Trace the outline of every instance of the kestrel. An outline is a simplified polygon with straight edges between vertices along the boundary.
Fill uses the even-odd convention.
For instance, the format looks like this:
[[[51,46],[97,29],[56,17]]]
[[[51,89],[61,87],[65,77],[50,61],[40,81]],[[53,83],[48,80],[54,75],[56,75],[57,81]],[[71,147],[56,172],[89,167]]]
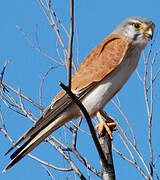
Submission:
[[[154,28],[155,26],[153,22],[147,19],[140,17],[131,17],[126,19],[118,25],[116,29],[100,44],[88,55],[79,67],[75,74],[72,78],[72,91],[81,101],[87,110],[91,117],[98,116],[103,122],[101,115],[104,116],[103,112],[103,108],[122,87],[126,82],[136,68],[142,51],[145,47],[150,39],[152,39]],[[11,168],[20,160],[37,146],[54,131],[63,125],[67,122],[82,115],[82,114],[78,106],[74,104],[70,97],[62,90],[55,98],[36,123],[26,132],[6,154],[23,141],[26,140],[23,145],[14,152],[10,157],[12,161],[8,165],[4,170],[5,171]]]

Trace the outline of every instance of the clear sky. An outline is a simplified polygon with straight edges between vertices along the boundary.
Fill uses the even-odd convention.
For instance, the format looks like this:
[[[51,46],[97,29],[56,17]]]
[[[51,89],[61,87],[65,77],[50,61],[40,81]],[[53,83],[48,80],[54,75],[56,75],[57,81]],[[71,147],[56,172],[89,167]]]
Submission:
[[[17,29],[17,25],[23,28],[23,29],[34,43],[36,43],[36,32],[38,32],[38,37],[41,49],[54,58],[58,59],[56,48],[57,37],[54,31],[50,26],[39,5],[38,0],[30,1],[15,0],[13,1],[1,1],[0,12],[0,70],[8,59],[10,61],[5,73],[4,80],[16,89],[20,88],[24,94],[39,103],[39,89],[42,77],[51,65],[56,66],[57,65],[34,50],[25,39],[22,33]],[[141,16],[151,19],[156,25],[156,30],[160,29],[160,0],[148,1],[149,0],[120,1],[110,1],[102,0],[100,1],[83,0],[75,2],[75,15],[79,39],[79,58],[81,63],[91,50],[95,47],[110,33],[111,33],[120,22],[127,17],[134,16]],[[149,148],[147,143],[147,129],[148,125],[144,100],[143,87],[135,72],[130,79],[120,92],[119,95],[121,106],[134,129],[137,140],[137,144],[148,166],[149,160]],[[0,173],[0,179],[6,180],[15,179],[21,179],[25,180],[32,179],[46,180],[51,179],[48,175],[43,167],[38,163],[30,158],[26,157],[11,170],[4,174]],[[32,125],[31,121],[6,108],[6,107],[0,99],[0,106],[9,134],[15,141]],[[50,103],[52,99],[60,89],[58,81],[66,82],[67,78],[65,68],[61,67],[51,71],[44,84],[43,93],[43,106],[46,108]],[[116,176],[118,180],[127,179],[133,180],[138,179],[144,179],[137,170],[127,162],[123,160],[114,151],[114,163],[116,171]],[[153,131],[154,161],[158,157],[160,144],[159,140],[160,136],[159,130],[160,124],[159,118],[160,114],[158,107],[160,100],[159,88],[156,81],[154,97],[155,104],[154,108]],[[58,156],[56,152],[47,143],[43,143],[32,153],[46,161],[53,163],[55,165],[60,166]],[[99,168],[99,159],[94,159],[96,155],[92,142],[88,143],[82,132],[79,138],[82,151],[93,164]],[[57,0],[52,3],[57,15],[68,29],[69,18],[66,18],[69,13],[68,5],[69,1],[63,0]],[[4,168],[9,161],[9,156],[4,157],[5,152],[12,146],[9,141],[0,131],[0,171]],[[122,118],[111,102],[104,109],[114,117],[119,120],[125,130],[127,127]],[[115,138],[113,144],[120,150],[126,152],[116,133],[114,133]],[[56,171],[50,169],[56,179],[65,179],[65,173],[60,173],[56,176]],[[160,48],[159,37],[159,33],[152,53]],[[139,73],[143,75],[143,59],[141,58],[138,68]],[[82,128],[88,131],[84,120],[82,124]],[[77,56],[77,48],[74,48],[74,60]],[[154,70],[160,67],[160,63],[157,62]],[[98,179],[97,177],[91,174],[91,179]],[[34,109],[34,113],[39,117],[38,111]],[[83,169],[84,174],[89,173]],[[160,167],[159,158],[157,163]],[[68,45],[66,40],[66,46]]]

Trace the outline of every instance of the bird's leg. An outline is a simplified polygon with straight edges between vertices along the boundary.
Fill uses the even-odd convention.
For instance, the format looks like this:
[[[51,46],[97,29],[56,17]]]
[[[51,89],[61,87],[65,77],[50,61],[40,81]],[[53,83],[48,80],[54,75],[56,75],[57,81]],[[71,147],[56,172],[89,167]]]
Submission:
[[[105,128],[109,135],[111,140],[113,140],[112,130],[113,131],[117,129],[116,126],[116,124],[110,116],[105,112],[101,110],[97,112],[97,116],[100,122],[96,127],[96,130],[99,126],[99,130],[98,134],[100,135],[102,132],[104,128]],[[106,120],[106,121],[102,118],[104,117]]]

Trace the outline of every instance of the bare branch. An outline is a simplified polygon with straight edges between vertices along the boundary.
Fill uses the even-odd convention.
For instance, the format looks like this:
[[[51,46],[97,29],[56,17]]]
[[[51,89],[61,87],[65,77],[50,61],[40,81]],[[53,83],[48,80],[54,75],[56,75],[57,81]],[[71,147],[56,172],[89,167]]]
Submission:
[[[78,123],[76,127],[75,125],[75,128],[73,132],[72,143],[72,149],[76,149],[77,141],[77,135],[78,129],[82,121],[82,117],[80,117]]]
[[[143,83],[143,80],[139,73],[137,69],[136,68],[136,72],[141,82]]]
[[[2,86],[2,88],[4,92],[7,91],[8,91],[4,85],[2,83],[5,70],[9,62],[10,61],[7,61],[4,66],[1,72],[0,77],[0,89]]]
[[[83,158],[77,150],[76,148],[71,148],[71,150],[82,164],[86,166],[86,168],[93,172],[93,173],[99,177],[102,177],[102,174],[99,172],[92,166],[88,163],[86,159]]]
[[[62,27],[68,37],[69,37],[69,34],[66,28],[65,27],[56,14],[55,11],[52,10],[51,6],[49,6],[49,8],[52,13],[53,14],[57,21]]]
[[[21,97],[25,99],[38,108],[43,111],[44,111],[43,107],[42,107],[35,102],[30,98],[22,94],[21,93]],[[2,84],[5,86],[13,92],[18,95],[19,94],[18,91],[17,91],[13,88],[4,82],[2,80]]]
[[[51,70],[56,68],[58,67],[54,67],[51,65],[48,70],[41,79],[41,82],[39,91],[40,105],[42,108],[42,89],[44,81],[47,76]]]
[[[71,90],[71,86],[72,70],[72,59],[73,43],[74,27],[74,0],[70,0],[70,34],[69,43],[69,47],[68,54],[69,52],[68,59],[68,86],[69,90]]]
[[[31,47],[44,56],[49,59],[53,61],[58,64],[63,66],[64,64],[61,63],[57,60],[56,60],[42,51],[41,49],[37,48],[29,38],[22,28],[21,27],[17,25],[18,26],[16,26],[19,31],[23,33],[21,34],[23,34],[25,39],[27,40]]]
[[[97,138],[92,122],[88,113],[86,109],[76,96],[61,82],[60,83],[61,87],[63,88],[74,102],[75,103],[77,104],[80,109],[83,113],[85,117],[91,133],[93,139],[96,147],[99,154],[99,156],[104,167],[107,169],[109,168],[108,163],[102,149],[100,144]]]
[[[146,164],[144,159],[143,158],[141,154],[137,148],[136,146],[136,142],[135,139],[133,144],[132,142],[128,137],[123,129],[119,123],[115,118],[114,120],[118,125],[120,129],[128,143],[129,143],[136,153],[144,166],[151,180],[152,178],[152,177],[150,173],[149,169]],[[123,112],[121,111],[119,112],[122,113],[122,117],[123,116]],[[116,106],[118,109],[119,111],[120,109],[119,110],[118,106]]]
[[[80,179],[85,180],[87,179],[84,177],[84,176],[74,163],[69,157],[70,156],[67,156],[61,148],[55,143],[53,142],[55,141],[53,141],[48,138],[47,137],[47,141],[52,145],[53,145],[53,148],[54,146],[56,150],[68,161],[74,171],[80,178]]]
[[[43,0],[38,0],[40,5],[42,9],[45,14],[45,15],[47,18],[49,22],[55,31],[58,38],[66,54],[68,55],[68,52],[60,35],[59,30],[56,24],[52,15],[51,9],[49,6],[49,8],[43,5],[45,4],[41,1]],[[48,15],[45,9],[46,8],[50,15],[50,18]]]
[[[19,99],[21,107],[20,109],[25,113],[26,117],[27,117],[33,121],[33,122],[37,122],[35,120],[29,112],[27,112],[27,111],[24,106],[24,105],[21,94],[21,90],[19,87],[18,91],[19,95]]]
[[[145,172],[135,163],[137,162],[132,161],[123,155],[118,149],[113,146],[112,146],[114,150],[118,153],[121,158],[127,161],[131,164],[135,166],[145,179],[148,180],[148,176],[146,176]]]
[[[55,180],[57,180],[55,178],[46,166],[42,165],[45,169],[50,177]]]
[[[107,167],[105,167],[102,161],[102,159],[100,159],[101,163],[102,175],[102,179],[105,180],[115,180],[115,173],[113,161],[112,154],[112,144],[109,134],[108,135],[107,131],[103,131],[101,135],[97,137],[99,141],[101,146],[107,161]],[[97,128],[97,134],[99,130]]]
[[[7,132],[7,128],[6,130],[4,119],[2,115],[1,108],[0,111],[0,119],[1,117],[3,127],[6,132]]]
[[[130,128],[130,130],[132,134],[134,144],[136,147],[136,140],[135,135],[133,129],[133,128],[129,121],[123,112],[120,106],[113,100],[112,101],[112,102],[119,111],[127,123]],[[116,121],[117,123],[117,120]]]

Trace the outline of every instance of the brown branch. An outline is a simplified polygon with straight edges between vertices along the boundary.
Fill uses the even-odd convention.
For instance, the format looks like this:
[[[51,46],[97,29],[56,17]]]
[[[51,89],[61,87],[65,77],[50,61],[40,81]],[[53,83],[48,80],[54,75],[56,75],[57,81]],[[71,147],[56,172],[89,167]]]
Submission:
[[[150,116],[147,118],[149,118],[148,121],[148,138],[150,153],[150,163],[151,175],[153,178],[153,152],[152,141],[151,136],[152,138],[152,131],[151,127],[152,125],[153,105],[153,66],[155,58],[154,60],[153,58],[151,65],[150,80],[150,114],[149,112]]]
[[[28,42],[32,48],[36,50],[36,51],[44,56],[49,59],[60,65],[65,65],[61,63],[56,60],[50,56],[48,55],[40,49],[36,47],[33,43],[29,38],[22,28],[23,27],[17,26],[16,26],[19,31],[22,32],[22,35],[23,33],[24,37]]]
[[[69,37],[69,34],[67,30],[58,17],[55,12],[55,11],[52,10],[50,5],[49,8],[52,13],[53,14],[57,21],[61,26],[65,32],[68,37]]]
[[[86,120],[90,130],[92,137],[96,147],[99,154],[99,156],[101,160],[103,166],[107,169],[109,168],[109,166],[103,151],[99,142],[96,135],[91,119],[86,109],[80,101],[62,82],[60,82],[60,85],[67,93],[74,102],[80,109],[85,117]]]
[[[55,178],[50,171],[46,166],[42,165],[48,174],[52,179],[57,180]]]
[[[75,149],[76,149],[77,141],[77,135],[78,129],[82,121],[82,117],[80,117],[78,123],[76,127],[75,125],[75,129],[73,131],[72,144],[72,148]]]
[[[0,111],[0,117],[2,121],[2,125],[5,131],[7,132],[7,128],[6,130],[4,119],[2,115],[1,108]]]
[[[10,61],[7,61],[4,66],[0,74],[0,89],[2,86],[2,88],[4,92],[7,91],[7,90],[3,84],[2,83],[5,70],[9,62]]]
[[[114,105],[119,111],[125,120],[129,127],[133,137],[133,141],[135,146],[136,146],[136,140],[133,128],[129,121],[123,112],[120,106],[113,100],[112,101],[112,102]],[[128,137],[126,136],[127,137],[127,141],[128,141]],[[116,122],[118,122],[117,119]]]
[[[108,131],[103,131],[101,135],[98,138],[99,141],[105,156],[107,161],[107,169],[104,165],[102,161],[102,159],[100,159],[101,163],[102,175],[102,179],[105,180],[114,180],[116,179],[115,174],[114,166],[113,162],[112,153],[112,142],[108,133],[106,132]],[[97,132],[98,134],[98,130],[97,128]]]
[[[153,108],[153,78],[154,80],[153,73],[153,66],[155,62],[156,56],[157,54],[153,57],[150,68],[150,82],[149,87],[147,87],[147,83],[148,67],[148,62],[150,58],[152,49],[153,47],[154,41],[155,43],[155,37],[150,47],[149,52],[147,57],[146,59],[144,54],[144,70],[145,68],[143,82],[144,90],[144,94],[146,106],[148,119],[148,141],[150,153],[150,178],[153,179],[153,154],[152,139],[152,128],[151,130],[152,124]],[[149,101],[148,95],[148,91],[150,88],[150,99]],[[159,52],[158,50],[157,52]],[[156,35],[155,36],[156,38]]]
[[[102,173],[101,173],[98,171],[92,166],[87,162],[88,161],[84,159],[80,154],[76,148],[74,147],[75,148],[71,148],[71,150],[75,155],[80,162],[88,169],[93,172],[93,173],[99,177],[102,177]]]
[[[44,5],[42,1],[43,0],[38,0],[40,5],[42,9],[45,14],[45,15],[47,18],[50,24],[53,28],[54,29],[59,40],[66,54],[68,55],[68,52],[60,35],[59,30],[56,24],[52,15],[52,13],[50,9],[50,6],[49,8],[45,6]],[[50,15],[50,18],[48,15],[45,9],[45,8],[49,11]]]
[[[58,38],[63,49],[63,50],[68,57],[69,55],[69,53],[66,48],[63,41],[61,36],[60,33],[60,32],[55,22],[53,15],[53,11],[49,5],[48,3],[46,7],[43,2],[41,1],[43,0],[38,0],[41,7],[44,13],[53,29],[55,30],[57,37]],[[74,69],[76,72],[76,67],[74,63],[72,63]],[[66,65],[66,62],[65,62],[61,65]],[[48,10],[49,16],[47,13]]]
[[[26,116],[27,117],[33,121],[35,124],[36,120],[32,117],[32,114],[28,112],[25,108],[22,98],[21,94],[21,90],[19,87],[18,91],[19,95],[19,99],[21,107],[20,108],[24,113]]]
[[[119,131],[117,129],[117,132],[122,141],[129,153],[134,163],[135,161],[136,163],[136,160],[133,154],[133,153],[124,139]]]
[[[79,129],[80,123],[81,125],[82,117],[80,117],[80,118],[77,125],[73,131],[72,145],[71,150],[82,164],[86,166],[87,168],[88,169],[98,176],[101,177],[101,173],[99,172],[87,162],[87,160],[81,156],[76,147],[77,143],[77,133]]]
[[[54,141],[60,145],[64,150],[68,150],[68,147],[65,145],[59,140],[52,135],[50,135],[49,138],[50,140]]]
[[[74,171],[80,178],[80,179],[85,180],[87,179],[84,177],[84,176],[74,163],[69,157],[70,156],[67,156],[61,148],[53,141],[48,138],[47,137],[47,141],[52,145],[53,145],[53,148],[54,146],[56,150],[67,160]]]
[[[91,134],[82,129],[74,123],[71,121],[70,122],[73,126],[77,128],[82,132],[88,136],[91,136]]]
[[[28,156],[40,163],[44,165],[52,168],[59,171],[71,171],[74,169],[70,168],[64,168],[55,166],[47,162],[43,161],[35,156],[34,156],[30,154],[28,154]]]
[[[22,94],[21,93],[21,97],[25,99],[38,108],[43,111],[44,111],[44,108],[39,105],[30,98]],[[12,91],[13,92],[18,95],[19,94],[18,91],[17,91],[13,88],[4,82],[2,80],[2,84]]]
[[[42,89],[44,82],[45,79],[51,70],[56,68],[58,67],[54,67],[51,65],[47,71],[41,79],[41,82],[39,90],[40,106],[42,107]]]
[[[10,109],[16,112],[17,113],[22,115],[26,117],[26,114],[22,112],[17,110],[17,109],[14,108],[14,105],[10,104],[1,94],[0,96],[5,105]]]
[[[145,168],[148,174],[150,179],[152,179],[152,177],[150,173],[149,169],[146,164],[146,163],[143,158],[141,154],[137,148],[135,139],[134,142],[134,143],[130,140],[123,129],[119,123],[116,119],[112,118],[117,124],[119,127],[122,133],[126,140],[131,146],[134,150],[135,152],[138,156]],[[124,113],[120,110],[122,109],[118,108],[118,105],[116,106],[122,115],[122,116],[126,118],[124,115]],[[128,122],[128,119],[127,120]]]
[[[131,164],[135,166],[145,179],[148,180],[148,176],[146,176],[145,172],[138,166],[136,162],[131,160],[124,156],[125,155],[121,153],[118,149],[113,146],[112,145],[113,150],[118,153],[118,154],[121,158],[125,160]]]
[[[59,50],[59,41],[58,40],[56,41],[56,51],[57,51],[58,56],[63,65],[64,64],[67,67],[67,64],[66,64],[66,54],[64,53],[64,58],[65,60],[64,61],[60,53],[60,50]],[[64,51],[63,52],[64,52]]]
[[[79,66],[80,65],[79,58],[79,40],[78,31],[78,27],[75,19],[75,28],[76,34],[77,48],[77,65]]]
[[[69,42],[69,46],[68,55],[69,53],[68,58],[68,86],[69,90],[71,90],[71,86],[72,70],[72,57],[73,47],[73,43],[74,27],[74,0],[70,0],[70,35]]]

